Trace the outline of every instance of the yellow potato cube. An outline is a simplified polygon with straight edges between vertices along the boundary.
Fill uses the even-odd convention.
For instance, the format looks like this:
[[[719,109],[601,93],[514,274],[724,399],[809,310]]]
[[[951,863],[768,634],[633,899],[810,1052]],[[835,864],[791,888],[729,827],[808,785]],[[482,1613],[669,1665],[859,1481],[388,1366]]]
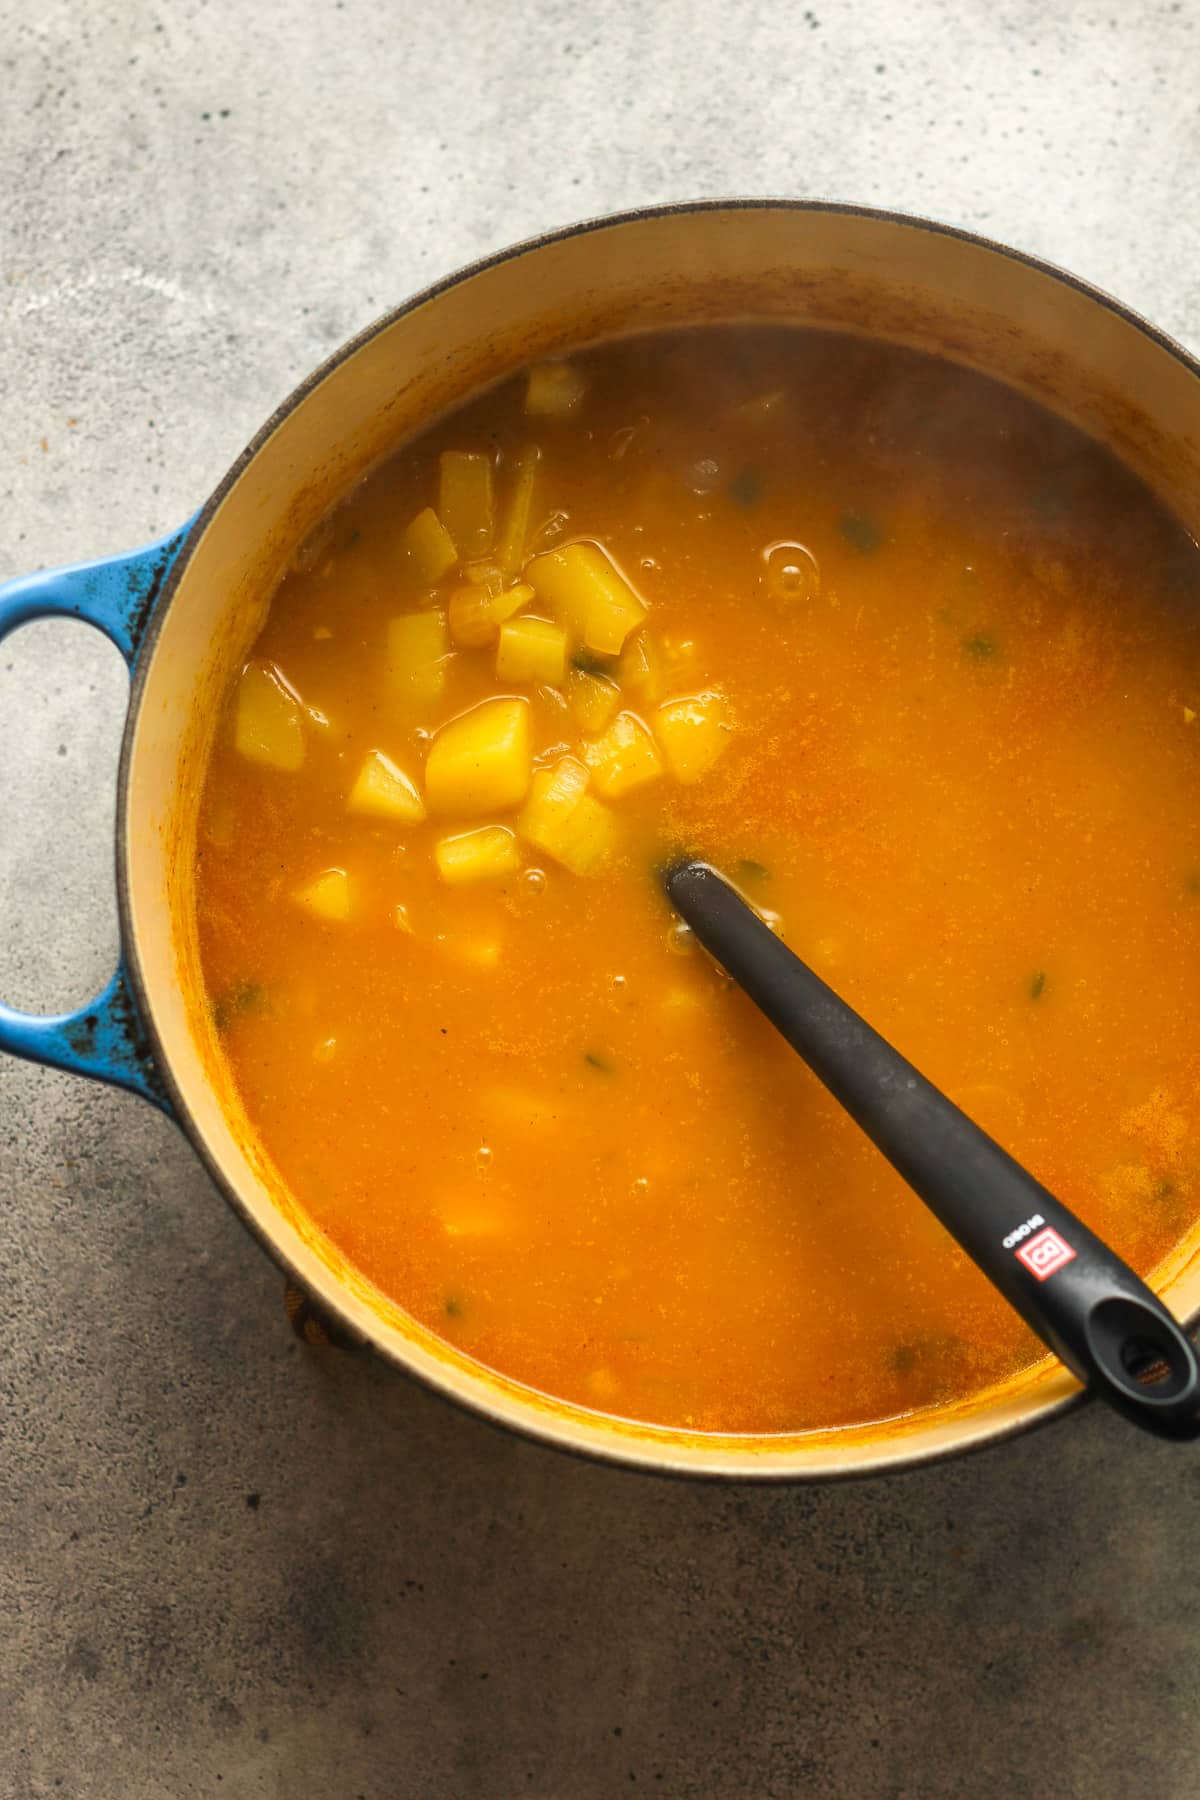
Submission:
[[[449,629],[454,642],[468,648],[483,647],[495,640],[500,626],[533,600],[533,589],[526,584],[519,583],[503,591],[491,591],[484,584],[469,584],[455,590],[449,601]]]
[[[347,807],[351,812],[413,824],[420,823],[427,815],[418,789],[410,778],[382,751],[372,750],[364,761],[347,800]]]
[[[589,542],[578,542],[534,557],[524,572],[538,600],[563,622],[574,638],[601,655],[618,655],[628,635],[644,623],[646,606],[599,545]]]
[[[449,650],[445,612],[436,609],[392,619],[388,626],[388,663],[389,677],[393,690],[404,700],[417,705],[431,704],[442,696],[446,682],[445,660]]]
[[[571,713],[582,730],[589,735],[596,735],[604,731],[614,718],[620,703],[620,692],[615,683],[599,673],[574,668],[568,673],[566,691]]]
[[[511,579],[518,573],[524,561],[530,529],[540,453],[536,446],[526,446],[516,455],[511,496],[503,521],[496,553],[499,567],[506,578]]]
[[[710,770],[727,745],[733,727],[727,699],[717,690],[707,690],[693,696],[672,701],[659,707],[654,717],[654,731],[672,774],[682,783],[696,782]]]
[[[583,757],[592,773],[593,785],[602,796],[616,798],[662,775],[662,761],[652,736],[640,719],[632,712],[621,712],[603,735],[584,746]]]
[[[488,826],[462,834],[441,839],[434,848],[435,861],[442,879],[452,885],[513,874],[520,867],[520,854],[514,834],[505,827]]]
[[[641,630],[626,643],[617,666],[617,676],[626,697],[653,705],[663,698],[663,659],[656,642],[648,630]]]
[[[351,909],[349,881],[346,871],[340,868],[330,868],[320,873],[311,881],[295,892],[294,899],[303,908],[318,919],[327,922],[343,922],[349,918]]]
[[[584,875],[593,872],[607,859],[615,842],[616,822],[609,809],[587,792],[588,770],[574,758],[561,757],[551,768],[535,771],[527,802],[516,822],[521,836],[574,873]]]
[[[439,458],[439,493],[437,515],[462,559],[479,556],[491,547],[494,534],[494,512],[491,457],[487,454],[446,451]]]
[[[525,406],[526,415],[559,418],[568,416],[580,406],[587,389],[587,379],[568,362],[546,362],[532,366],[528,372]]]
[[[528,701],[520,698],[499,698],[482,703],[448,723],[437,734],[428,754],[425,783],[427,804],[435,812],[464,814],[499,810],[521,803],[529,787],[531,768],[531,737]]]
[[[538,682],[558,687],[563,682],[566,668],[567,639],[564,629],[551,621],[523,615],[506,623],[500,629],[496,665],[497,676],[501,681]]]
[[[459,562],[459,553],[454,541],[434,509],[427,507],[414,518],[403,535],[402,546],[408,570],[418,585],[429,587],[436,585]]]
[[[235,747],[239,753],[250,760],[288,772],[294,772],[302,766],[305,753],[301,701],[273,664],[249,663],[244,670],[238,686],[235,719]]]

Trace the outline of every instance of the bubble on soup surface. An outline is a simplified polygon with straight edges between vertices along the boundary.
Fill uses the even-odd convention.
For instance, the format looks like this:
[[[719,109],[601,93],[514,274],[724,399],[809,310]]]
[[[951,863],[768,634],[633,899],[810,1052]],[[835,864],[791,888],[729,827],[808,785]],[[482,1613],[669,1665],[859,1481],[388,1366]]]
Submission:
[[[778,541],[765,547],[762,554],[766,569],[766,584],[769,592],[776,598],[784,600],[806,600],[815,598],[819,590],[819,570],[816,558],[805,545],[794,541]]]

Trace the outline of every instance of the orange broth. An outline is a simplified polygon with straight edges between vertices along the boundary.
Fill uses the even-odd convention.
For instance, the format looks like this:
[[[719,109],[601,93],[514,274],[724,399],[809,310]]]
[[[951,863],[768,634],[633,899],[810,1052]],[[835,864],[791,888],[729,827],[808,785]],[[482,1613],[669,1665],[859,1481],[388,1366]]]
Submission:
[[[1200,688],[1195,611],[1200,555],[1180,526],[1108,452],[1006,388],[938,361],[871,341],[759,326],[682,332],[605,344],[481,394],[422,434],[358,487],[294,559],[227,709],[208,770],[200,828],[196,913],[208,1001],[229,1074],[281,1186],[381,1289],[470,1356],[536,1388],[598,1410],[692,1430],[767,1433],[885,1418],[976,1392],[1037,1360],[1041,1347],[774,1033],[673,923],[653,876],[662,856],[686,846],[725,869],[829,982],[1144,1273],[1172,1248],[1197,1213],[1200,972]],[[598,865],[581,874],[547,853],[523,798],[411,820],[347,808],[366,759],[383,751],[383,805],[422,809],[432,734],[495,695],[515,696],[532,740],[516,773],[589,765]],[[438,620],[460,589],[501,603],[541,554],[578,542],[602,546],[610,587],[645,604],[617,660],[581,639],[596,624],[540,586],[514,616],[545,618],[536,654],[574,658],[554,681],[498,677],[496,641],[438,652]],[[632,714],[636,756],[598,757],[593,705]],[[486,825],[504,829],[467,847],[468,880],[444,880],[434,846]],[[408,534],[414,517],[441,504],[456,517],[455,546]],[[391,620],[435,614],[415,663],[398,653]],[[685,765],[677,780],[660,709],[682,699]],[[527,529],[512,514],[531,445],[538,450]],[[441,487],[441,452],[473,453],[463,486]],[[450,615],[477,636],[496,629],[470,602]],[[488,577],[504,539],[511,568]]]

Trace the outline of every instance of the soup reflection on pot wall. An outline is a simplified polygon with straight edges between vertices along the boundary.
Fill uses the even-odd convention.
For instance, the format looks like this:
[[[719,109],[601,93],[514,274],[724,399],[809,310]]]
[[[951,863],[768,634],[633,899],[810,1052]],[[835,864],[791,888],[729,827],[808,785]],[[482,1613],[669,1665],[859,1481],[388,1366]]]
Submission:
[[[918,221],[827,206],[753,203],[663,209],[557,234],[467,271],[380,321],[299,388],[185,530],[125,559],[9,584],[0,624],[70,610],[112,635],[135,675],[118,792],[122,970],[92,1008],[57,1021],[0,1013],[3,1047],[121,1083],[168,1105],[247,1224],[332,1319],[450,1397],[543,1441],[662,1471],[800,1478],[883,1470],[983,1443],[1065,1407],[1077,1391],[952,1259],[944,1239],[692,955],[675,956],[646,869],[671,831],[704,840],[752,899],[961,1103],[1100,1224],[1182,1314],[1197,1309],[1185,1050],[1154,1058],[1189,996],[1190,641],[1179,592],[1194,584],[1196,367],[1181,351],[1105,297],[1011,251]]]

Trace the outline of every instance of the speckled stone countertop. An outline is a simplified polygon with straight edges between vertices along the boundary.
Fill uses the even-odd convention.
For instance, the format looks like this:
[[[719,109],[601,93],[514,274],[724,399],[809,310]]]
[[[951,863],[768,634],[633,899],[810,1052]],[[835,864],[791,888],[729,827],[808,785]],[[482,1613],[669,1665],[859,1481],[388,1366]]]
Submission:
[[[1191,1800],[1200,1788],[1198,1453],[1151,1444],[1094,1410],[964,1462],[870,1484],[769,1491],[669,1483],[568,1460],[488,1429],[370,1361],[308,1353],[286,1329],[279,1276],[245,1237],[173,1127],[135,1099],[7,1061],[0,1068],[0,1794],[4,1800],[186,1800],[186,1796],[588,1800],[595,1796],[1121,1797]],[[918,211],[990,233],[1093,278],[1188,342],[1200,344],[1200,7],[986,0],[781,4],[443,0],[438,8],[319,3],[0,1],[0,576],[138,544],[188,515],[281,396],[338,341],[426,281],[537,229],[642,202],[729,192],[828,196]],[[124,675],[114,651],[78,628],[40,624],[0,651],[0,993],[48,1009],[97,989],[115,956],[109,839]]]

